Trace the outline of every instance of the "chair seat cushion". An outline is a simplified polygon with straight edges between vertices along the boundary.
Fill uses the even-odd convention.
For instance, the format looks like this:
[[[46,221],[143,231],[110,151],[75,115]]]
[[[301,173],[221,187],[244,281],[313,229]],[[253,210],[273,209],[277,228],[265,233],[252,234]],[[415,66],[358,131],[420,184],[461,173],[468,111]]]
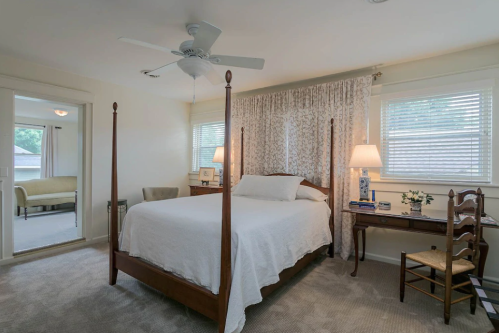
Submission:
[[[430,267],[442,272],[445,272],[446,264],[446,252],[436,249],[437,250],[432,250],[420,252],[412,254],[407,254],[406,258]],[[473,269],[476,267],[469,261],[464,259],[460,259],[452,262],[452,273],[453,275],[462,273]]]
[[[75,203],[75,192],[61,192],[59,193],[52,193],[28,196],[26,202],[26,206],[30,207],[31,206],[56,205],[58,204],[69,203]]]

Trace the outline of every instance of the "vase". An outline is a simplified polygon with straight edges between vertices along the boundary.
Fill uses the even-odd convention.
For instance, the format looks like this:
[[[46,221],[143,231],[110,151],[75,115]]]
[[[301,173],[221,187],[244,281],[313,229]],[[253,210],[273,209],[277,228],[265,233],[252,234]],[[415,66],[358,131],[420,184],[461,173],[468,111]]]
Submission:
[[[411,206],[410,210],[413,211],[419,211],[419,213],[422,209],[422,203],[420,202],[413,202],[415,203],[410,203],[410,208]]]

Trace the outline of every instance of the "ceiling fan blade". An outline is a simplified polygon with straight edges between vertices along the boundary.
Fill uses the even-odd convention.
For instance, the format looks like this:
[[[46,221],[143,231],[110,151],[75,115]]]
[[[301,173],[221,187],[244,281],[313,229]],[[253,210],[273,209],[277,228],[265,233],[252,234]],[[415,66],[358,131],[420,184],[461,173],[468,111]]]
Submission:
[[[173,51],[168,48],[153,44],[137,40],[124,37],[121,37],[117,39],[120,41],[125,42],[137,45],[144,47],[153,49],[161,51],[168,53],[170,53]]]
[[[209,52],[212,46],[220,35],[222,31],[218,28],[204,21],[199,24],[198,32],[194,35],[194,41],[192,46],[194,50],[201,49],[205,52]]]
[[[160,75],[164,73],[168,70],[174,67],[174,66],[171,65],[178,63],[177,62],[173,62],[168,64],[151,71],[146,74],[149,75]]]
[[[212,55],[210,58],[210,62],[217,65],[230,66],[246,68],[261,70],[264,67],[265,59],[259,58],[240,57],[236,56]],[[215,60],[219,58],[219,61]]]
[[[224,78],[216,71],[214,67],[210,65],[211,68],[210,69],[205,75],[205,76],[213,85],[217,85],[225,82]]]

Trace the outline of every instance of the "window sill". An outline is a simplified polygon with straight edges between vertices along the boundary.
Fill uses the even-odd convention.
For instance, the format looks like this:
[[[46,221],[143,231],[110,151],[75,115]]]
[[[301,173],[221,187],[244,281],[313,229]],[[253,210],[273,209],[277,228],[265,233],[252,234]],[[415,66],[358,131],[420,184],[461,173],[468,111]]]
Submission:
[[[199,172],[195,172],[191,171],[187,174],[190,176],[197,176],[195,177],[199,176]],[[218,177],[219,176],[219,172],[217,171],[215,171],[215,177]]]
[[[406,180],[382,179],[377,179],[375,180],[371,180],[371,183],[388,184],[409,184],[424,185],[447,186],[473,187],[477,187],[477,186],[481,187],[490,188],[499,188],[499,184],[488,183],[470,182],[458,182],[432,181],[428,181]]]
[[[188,175],[197,175],[195,176],[199,175],[199,172],[194,172],[190,171],[192,172],[188,172]],[[219,176],[219,172],[217,171],[216,170],[214,175],[216,176]]]

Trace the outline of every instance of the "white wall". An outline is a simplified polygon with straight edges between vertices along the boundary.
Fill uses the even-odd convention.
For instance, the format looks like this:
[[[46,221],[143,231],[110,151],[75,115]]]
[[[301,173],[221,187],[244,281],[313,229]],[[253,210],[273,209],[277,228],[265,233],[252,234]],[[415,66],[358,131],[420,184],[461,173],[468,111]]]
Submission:
[[[369,132],[370,142],[379,145],[380,127],[380,96],[386,93],[416,89],[484,79],[496,79],[493,116],[493,147],[499,146],[499,95],[498,91],[499,79],[499,43],[478,48],[379,68],[384,75],[374,82],[369,120]],[[400,260],[400,251],[414,252],[429,249],[431,245],[444,246],[444,237],[373,228],[367,230],[367,256],[371,258],[398,264]],[[467,188],[477,188],[476,184],[463,185],[435,183],[416,184],[404,182],[379,181],[379,172],[374,170],[370,172],[373,181],[372,188],[377,191],[377,200],[391,201],[393,205],[400,205],[400,194],[409,189],[420,189],[435,196],[432,209],[446,209],[445,200],[450,187],[457,191]],[[481,185],[486,197],[485,204],[486,212],[499,220],[499,151],[495,149],[493,156],[493,184]],[[247,96],[309,85],[372,73],[370,70],[360,70],[355,72],[326,76],[315,79],[245,92],[236,93],[237,97]],[[499,229],[485,229],[484,236],[490,245],[490,249],[485,271],[486,276],[499,279]],[[199,102],[191,106],[191,119],[223,117],[224,99],[216,99],[211,101]],[[237,69],[232,72],[237,77]],[[195,182],[193,175],[190,181]]]
[[[61,127],[58,131],[58,151],[57,172],[56,176],[77,176],[78,170],[78,124],[73,122],[56,121],[36,118],[20,117],[16,115],[15,120],[16,123],[23,123],[46,126],[47,125],[51,125]]]
[[[14,164],[13,159],[13,155],[14,133],[11,125],[14,121],[14,112],[6,112],[7,109],[13,111],[14,107],[14,93],[10,90],[0,88],[0,207],[0,218],[0,222],[5,220],[5,216],[9,215],[9,211],[13,213],[9,207],[13,207],[14,187],[12,172],[12,168]],[[0,228],[0,253],[0,259],[6,256],[10,256],[10,253],[6,253],[6,249],[12,247],[10,242],[3,243],[4,235],[12,235],[13,229],[11,224],[1,223]]]
[[[188,178],[187,173],[189,166],[189,107],[187,103],[175,101],[122,86],[107,83],[38,65],[22,60],[0,55],[0,74],[88,92],[94,95],[92,127],[92,207],[93,225],[85,236],[89,239],[107,235],[107,202],[110,198],[112,114],[112,102],[118,102],[118,163],[119,197],[128,199],[129,206],[142,201],[142,186],[178,186],[181,190],[181,195],[188,195]],[[5,109],[0,109],[0,121],[8,118],[4,113]],[[0,160],[5,157],[5,150],[0,150]]]

